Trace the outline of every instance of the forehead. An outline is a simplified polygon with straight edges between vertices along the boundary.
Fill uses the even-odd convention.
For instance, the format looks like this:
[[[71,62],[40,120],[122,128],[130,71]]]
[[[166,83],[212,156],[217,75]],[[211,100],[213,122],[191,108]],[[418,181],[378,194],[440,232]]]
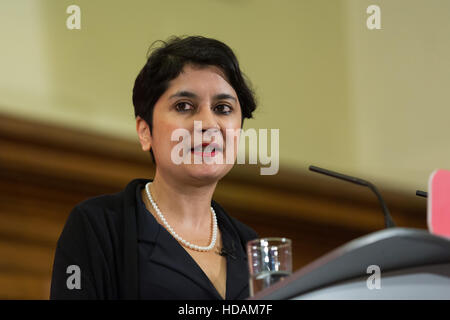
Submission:
[[[174,79],[169,82],[169,86],[165,93],[169,95],[176,91],[181,90],[193,91],[199,94],[208,93],[214,94],[220,92],[236,95],[235,91],[229,83],[225,74],[221,68],[214,66],[200,66],[188,64],[183,67],[182,72]]]

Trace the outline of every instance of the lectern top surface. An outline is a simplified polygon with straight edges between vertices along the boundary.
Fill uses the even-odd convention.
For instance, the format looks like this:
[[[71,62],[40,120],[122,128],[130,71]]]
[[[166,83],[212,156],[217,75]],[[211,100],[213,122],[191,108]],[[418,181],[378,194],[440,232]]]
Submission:
[[[450,262],[450,239],[430,234],[427,230],[407,228],[389,228],[369,234],[351,241],[339,247],[300,269],[284,280],[260,292],[254,299],[288,299],[301,293],[342,281],[362,276],[367,274],[367,268],[372,265],[376,265],[383,271],[390,271],[426,265]]]

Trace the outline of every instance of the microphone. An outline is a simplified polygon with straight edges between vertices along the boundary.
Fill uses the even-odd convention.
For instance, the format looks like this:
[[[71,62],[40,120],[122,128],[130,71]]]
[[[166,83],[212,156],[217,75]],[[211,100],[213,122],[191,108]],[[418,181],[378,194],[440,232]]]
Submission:
[[[236,252],[234,241],[232,243],[232,247],[231,249],[227,248],[224,247],[223,245],[219,253],[218,254],[222,256],[228,256],[233,259],[236,260]]]
[[[309,170],[336,178],[350,182],[356,184],[368,187],[374,192],[378,199],[383,211],[384,215],[385,227],[387,228],[396,227],[390,215],[389,211],[385,202],[381,195],[375,186],[371,183],[365,180],[335,172],[314,166],[309,166]]]
[[[416,190],[416,195],[419,196],[426,198],[428,197],[428,193],[420,190]]]

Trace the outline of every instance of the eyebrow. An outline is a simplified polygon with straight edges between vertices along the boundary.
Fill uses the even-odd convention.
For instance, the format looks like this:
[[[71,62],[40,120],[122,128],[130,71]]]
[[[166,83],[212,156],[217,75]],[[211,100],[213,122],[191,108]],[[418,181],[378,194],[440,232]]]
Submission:
[[[178,97],[184,97],[197,99],[198,97],[199,96],[194,93],[189,91],[181,90],[183,91],[179,91],[169,97],[169,99],[175,98]],[[218,94],[213,97],[215,100],[219,100],[228,99],[233,100],[237,103],[237,99],[233,96],[229,94],[225,93],[220,93],[222,94]]]

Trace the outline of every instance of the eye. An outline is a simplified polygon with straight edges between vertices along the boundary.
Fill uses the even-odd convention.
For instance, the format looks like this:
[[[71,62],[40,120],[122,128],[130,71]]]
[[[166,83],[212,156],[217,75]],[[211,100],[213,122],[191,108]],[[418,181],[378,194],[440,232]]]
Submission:
[[[222,114],[227,114],[231,113],[232,109],[233,108],[225,104],[221,104],[223,105],[219,105],[215,107],[215,110]]]
[[[175,105],[175,107],[176,111],[181,112],[185,112],[193,109],[193,106],[187,102],[180,102]]]

